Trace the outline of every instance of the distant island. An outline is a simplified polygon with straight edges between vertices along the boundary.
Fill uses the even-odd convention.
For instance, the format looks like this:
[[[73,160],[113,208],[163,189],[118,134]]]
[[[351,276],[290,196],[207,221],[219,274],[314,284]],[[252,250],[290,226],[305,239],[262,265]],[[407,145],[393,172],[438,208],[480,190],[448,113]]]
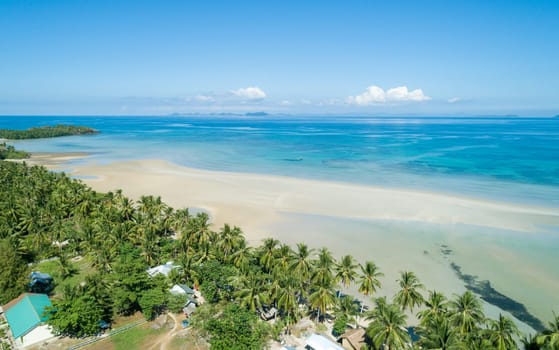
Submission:
[[[60,124],[61,125],[50,126],[36,127],[25,130],[0,129],[0,138],[13,140],[24,139],[29,139],[48,138],[66,136],[95,134],[99,133],[97,130],[83,126],[66,125]]]
[[[250,113],[246,113],[245,116],[268,116],[269,114],[265,112],[248,112]]]
[[[10,145],[8,145],[4,142],[5,143],[0,143],[0,160],[9,159],[25,159],[30,157],[29,153],[24,151],[16,150],[14,146]]]

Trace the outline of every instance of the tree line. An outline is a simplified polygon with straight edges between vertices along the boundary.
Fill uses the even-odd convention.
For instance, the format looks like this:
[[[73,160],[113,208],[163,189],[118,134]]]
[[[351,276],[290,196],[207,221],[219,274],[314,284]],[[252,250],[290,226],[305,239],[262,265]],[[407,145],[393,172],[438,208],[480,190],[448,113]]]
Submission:
[[[0,144],[0,160],[9,159],[25,159],[30,157],[30,154],[28,152],[17,150],[14,146],[6,144],[5,142],[1,143]]]
[[[299,319],[308,315],[319,323],[329,319],[334,319],[334,332],[340,334],[363,319],[367,319],[366,339],[369,349],[518,349],[517,339],[522,339],[524,349],[559,349],[559,317],[555,317],[545,330],[534,336],[522,337],[511,319],[500,314],[497,320],[484,316],[481,300],[471,292],[450,296],[426,288],[412,271],[402,271],[398,277],[399,291],[391,298],[375,296],[382,286],[383,273],[373,261],[358,262],[349,254],[336,259],[328,248],[314,249],[303,243],[292,247],[272,238],[265,239],[258,247],[249,246],[240,228],[226,224],[214,231],[207,213],[191,215],[187,209],[174,209],[165,204],[160,197],[144,196],[134,202],[119,191],[100,193],[62,173],[52,173],[42,167],[10,162],[0,162],[0,252],[0,303],[4,304],[26,290],[26,279],[31,268],[39,261],[54,258],[58,273],[56,290],[48,321],[57,333],[72,336],[83,336],[98,333],[100,321],[110,322],[115,315],[128,315],[141,311],[148,320],[167,309],[179,311],[184,301],[170,295],[168,290],[175,282],[198,286],[208,302],[198,309],[192,323],[215,349],[261,349],[271,340],[289,332]],[[342,295],[337,291],[354,284],[365,298],[374,298],[373,307],[364,312],[359,301],[352,296]],[[178,267],[168,276],[149,277],[145,269],[172,260]],[[407,316],[412,312],[421,320],[415,329],[419,339],[412,343],[407,327]],[[276,308],[274,327],[263,321],[257,315]],[[79,272],[73,260],[81,256],[87,267],[87,273]]]
[[[13,140],[24,139],[50,138],[54,137],[95,134],[99,132],[98,131],[89,127],[60,124],[52,126],[35,127],[24,130],[4,129],[0,129],[0,138]]]

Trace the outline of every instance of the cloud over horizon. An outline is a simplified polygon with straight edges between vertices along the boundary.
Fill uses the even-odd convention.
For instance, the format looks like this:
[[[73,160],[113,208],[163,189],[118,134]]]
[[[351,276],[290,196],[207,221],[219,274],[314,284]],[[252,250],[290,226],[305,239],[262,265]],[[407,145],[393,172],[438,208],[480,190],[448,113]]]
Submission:
[[[263,90],[258,87],[248,87],[246,88],[240,88],[236,90],[231,91],[231,93],[241,98],[248,100],[261,100],[266,98],[267,96],[266,94]]]
[[[368,87],[364,93],[356,96],[349,96],[346,103],[362,106],[395,102],[419,102],[431,100],[431,97],[425,95],[421,89],[417,89],[410,91],[408,90],[407,86],[403,86],[391,88],[386,91],[383,88],[373,85]]]

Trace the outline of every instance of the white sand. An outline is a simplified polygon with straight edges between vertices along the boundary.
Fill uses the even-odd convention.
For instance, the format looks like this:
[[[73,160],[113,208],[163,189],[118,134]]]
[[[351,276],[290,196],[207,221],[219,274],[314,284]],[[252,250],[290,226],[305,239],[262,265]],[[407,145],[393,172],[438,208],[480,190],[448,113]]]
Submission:
[[[194,206],[208,209],[216,219],[217,223],[228,222],[247,227],[259,222],[277,219],[279,213],[298,213],[360,219],[388,220],[445,224],[471,224],[479,226],[527,232],[534,231],[540,224],[559,225],[559,213],[550,209],[491,202],[426,192],[404,191],[366,186],[265,175],[209,171],[183,167],[159,160],[143,160],[122,162],[108,165],[80,166],[76,168],[74,175],[96,176],[98,178],[84,181],[100,191],[107,191],[119,188],[133,198],[148,194],[160,195],[164,201],[174,207]]]
[[[534,288],[530,270],[513,272],[513,279],[507,274],[507,280],[499,280],[500,269],[506,269],[507,264],[519,258],[513,254],[505,259],[501,253],[495,261],[491,252],[478,260],[490,265],[473,265],[479,270],[473,271],[467,269],[470,260],[477,260],[476,247],[479,236],[460,233],[459,226],[471,225],[489,230],[512,230],[527,235],[534,231],[542,232],[541,224],[559,227],[559,214],[551,209],[486,201],[435,193],[389,189],[367,186],[265,175],[209,171],[188,168],[157,160],[142,160],[100,165],[75,166],[72,175],[91,177],[82,180],[100,192],[122,189],[125,194],[136,199],[143,195],[159,195],[167,203],[175,208],[188,207],[202,208],[210,212],[217,227],[227,223],[241,226],[250,243],[257,244],[265,237],[274,236],[290,244],[305,242],[316,248],[326,246],[338,256],[350,253],[360,261],[374,260],[386,275],[383,281],[383,294],[392,295],[397,289],[396,280],[400,270],[414,270],[427,287],[443,291],[449,295],[464,292],[464,286],[449,266],[450,258],[440,253],[440,244],[455,241],[454,249],[469,245],[465,252],[457,255],[465,272],[485,278],[491,277],[492,282],[505,289],[500,291],[528,306],[530,311],[547,321],[549,309],[544,306],[557,304],[559,299],[550,295],[559,290],[559,281],[544,275],[540,286]],[[440,225],[445,235],[429,232],[432,225]],[[484,268],[492,273],[483,276]],[[496,315],[495,308],[486,308]],[[546,292],[538,295],[538,288]],[[526,290],[535,291],[526,296]]]

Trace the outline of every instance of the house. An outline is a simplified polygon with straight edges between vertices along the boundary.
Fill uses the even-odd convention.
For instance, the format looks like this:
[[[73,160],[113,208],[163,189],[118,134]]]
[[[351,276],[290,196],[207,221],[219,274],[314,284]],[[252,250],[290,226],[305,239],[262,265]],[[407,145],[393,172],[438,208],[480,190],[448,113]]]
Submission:
[[[46,294],[24,293],[17,298],[11,301],[7,304],[3,306],[4,314],[16,344],[19,347],[26,347],[53,337],[50,327],[44,324],[47,318],[44,314],[45,308],[52,305]]]
[[[306,341],[305,349],[310,350],[345,350],[340,345],[336,343],[321,335],[313,334],[307,338]]]
[[[191,315],[195,312],[197,307],[196,303],[192,300],[188,300],[186,303],[184,309],[183,307],[183,312],[185,315],[185,317],[189,317]]]
[[[171,294],[176,295],[194,295],[195,293],[195,291],[186,285],[184,284],[176,284],[169,290]]]
[[[172,261],[170,261],[165,264],[157,266],[147,269],[147,273],[152,277],[153,277],[159,274],[162,274],[167,277],[173,269],[177,268],[178,267],[174,265]]]
[[[351,350],[358,350],[362,349],[365,344],[366,346],[365,337],[365,329],[361,328],[356,328],[354,329],[350,329],[340,336],[337,343],[341,343],[344,349]]]

